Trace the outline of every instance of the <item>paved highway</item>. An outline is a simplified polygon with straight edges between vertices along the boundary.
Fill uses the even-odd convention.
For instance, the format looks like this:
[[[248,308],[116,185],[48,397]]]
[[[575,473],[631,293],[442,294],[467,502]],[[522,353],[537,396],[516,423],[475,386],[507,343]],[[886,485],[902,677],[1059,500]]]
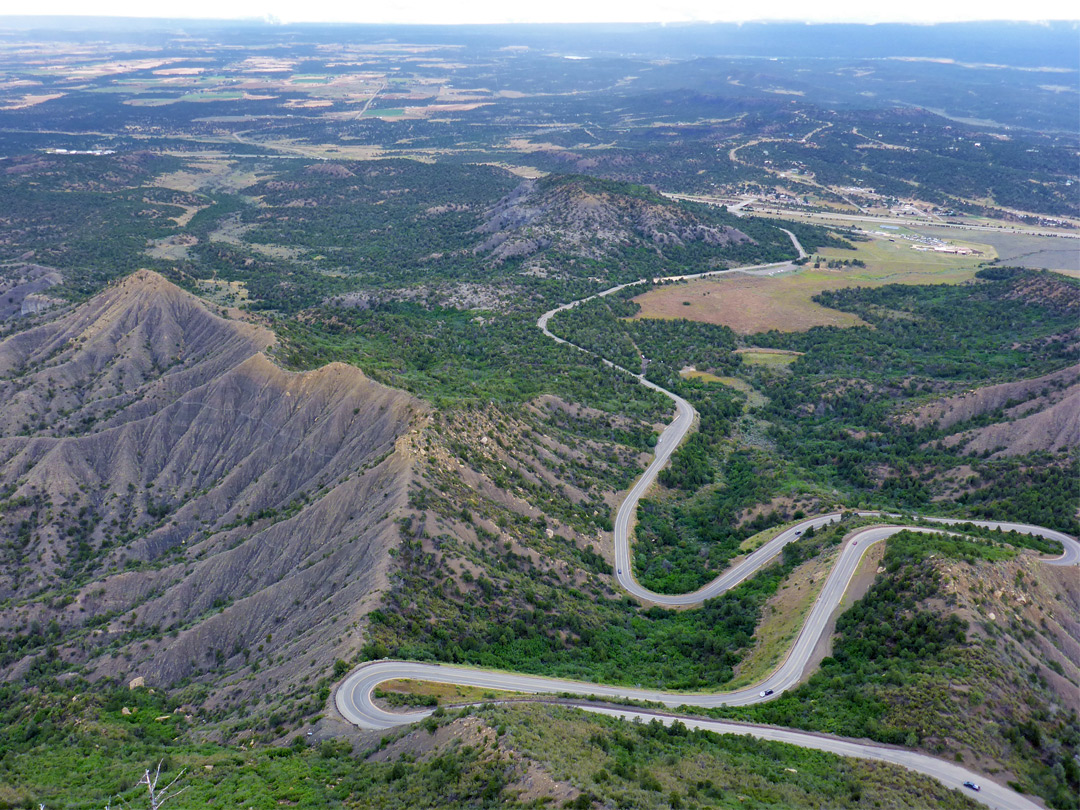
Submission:
[[[428,663],[385,660],[365,664],[351,674],[337,691],[337,707],[347,719],[364,728],[383,729],[421,720],[431,713],[427,711],[404,713],[383,710],[373,702],[372,692],[379,683],[392,679],[403,678],[536,694],[567,694],[657,702],[672,708],[682,706],[708,707],[749,705],[771,699],[798,684],[807,672],[814,649],[824,633],[863,557],[873,546],[904,530],[924,532],[943,531],[931,528],[896,525],[867,527],[857,531],[846,541],[800,632],[782,664],[757,685],[732,692],[686,693],[603,685],[587,682]],[[840,517],[834,514],[807,520],[784,532],[738,566],[742,573],[735,578],[728,572],[698,592],[697,602],[723,592],[751,574],[779,553],[781,548],[812,525],[821,526]],[[992,528],[1015,529],[1047,537],[1064,538],[1065,554],[1046,562],[1057,565],[1076,565],[1080,560],[1080,544],[1075,539],[1050,530],[1019,524],[982,523]],[[771,690],[773,694],[761,697],[765,690]],[[691,599],[676,604],[695,604]],[[731,582],[725,587],[717,585],[722,581]]]
[[[1029,524],[1002,522],[925,517],[923,521],[949,525],[958,525],[968,523],[985,528],[996,529],[1006,532],[1013,531],[1022,534],[1037,536],[1062,543],[1065,552],[1058,558],[1042,560],[1046,564],[1060,566],[1071,566],[1080,565],[1080,543],[1075,539],[1064,533]]]
[[[603,707],[583,707],[587,711],[631,720],[650,721],[656,718],[667,725],[678,719],[690,729],[699,729],[724,734],[749,735],[760,739],[791,744],[844,756],[888,762],[934,778],[946,786],[963,790],[970,797],[993,810],[1041,810],[1042,805],[958,765],[929,755],[890,746],[868,744],[812,733],[722,721],[714,721],[682,718],[645,711]],[[973,793],[961,787],[966,780],[980,785],[981,792]]]
[[[872,547],[905,528],[916,531],[942,531],[924,527],[874,526],[861,529],[848,538],[795,642],[781,666],[753,688],[717,693],[683,693],[613,686],[493,670],[406,661],[384,660],[364,664],[350,675],[335,692],[335,703],[344,718],[364,729],[379,730],[417,722],[430,715],[431,711],[390,712],[374,704],[373,691],[380,682],[402,678],[533,694],[564,694],[657,702],[672,708],[690,706],[706,708],[724,705],[747,705],[767,700],[798,684],[808,669],[814,649],[827,627],[864,555]],[[954,763],[909,750],[761,725],[704,721],[677,715],[663,715],[667,722],[677,717],[689,726],[727,733],[741,733],[844,755],[888,761],[935,778],[950,787],[960,788],[966,780],[982,784],[984,790],[971,796],[987,806],[1001,810],[1039,807],[1020,795]],[[737,567],[745,570],[737,582],[765,563],[807,527],[823,525],[839,516],[828,515],[808,520],[784,532]],[[1062,540],[1066,552],[1060,557],[1045,562],[1056,565],[1080,564],[1080,542],[1062,533],[1023,524],[978,522],[982,525]],[[581,705],[590,711],[649,719],[659,714]],[[730,571],[697,593],[699,601],[725,589],[716,585],[730,576]]]
[[[560,694],[652,701],[670,707],[714,707],[724,705],[747,705],[771,699],[798,684],[808,669],[814,649],[825,631],[862,559],[870,548],[902,530],[932,532],[946,529],[881,525],[864,528],[847,538],[834,565],[797,638],[782,664],[762,681],[750,688],[724,693],[684,693],[631,688],[457,666],[389,660],[366,663],[349,675],[335,692],[335,702],[343,717],[362,728],[376,730],[414,723],[430,715],[430,711],[390,712],[374,704],[373,691],[380,682],[403,678],[533,694]],[[837,513],[810,518],[782,532],[698,591],[679,595],[658,594],[643,587],[632,576],[629,535],[638,502],[693,424],[697,413],[683,398],[601,357],[605,363],[637,378],[641,383],[671,398],[676,406],[675,417],[660,436],[653,461],[632,488],[618,509],[614,527],[616,575],[621,587],[643,600],[666,606],[690,606],[726,592],[760,569],[811,526],[817,528],[840,519]],[[1035,804],[1014,792],[958,765],[913,751],[780,728],[677,717],[689,726],[727,733],[741,733],[850,756],[887,761],[936,778],[949,787],[960,788],[966,780],[983,784],[982,792],[967,794],[989,807],[1004,810],[1038,808]],[[970,521],[981,526],[1042,536],[1063,543],[1064,555],[1045,562],[1055,565],[1080,565],[1080,541],[1059,532],[1025,524]],[[617,286],[595,296],[561,306],[542,315],[537,324],[544,334],[559,343],[569,343],[547,329],[552,315],[597,297],[607,295],[642,281]],[[588,710],[618,716],[672,720],[676,715],[581,705]],[[935,522],[947,525],[969,521],[931,518]],[[742,270],[761,270],[761,266]]]

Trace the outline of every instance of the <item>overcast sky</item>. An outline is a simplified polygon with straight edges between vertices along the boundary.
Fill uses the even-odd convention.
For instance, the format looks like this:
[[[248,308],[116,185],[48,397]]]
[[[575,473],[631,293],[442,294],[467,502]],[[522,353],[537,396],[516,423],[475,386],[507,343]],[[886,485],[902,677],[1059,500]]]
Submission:
[[[819,0],[813,3],[802,0],[761,0],[751,3],[726,0],[552,0],[525,2],[506,0],[391,0],[382,3],[365,0],[184,0],[180,2],[149,3],[144,0],[40,0],[32,6],[23,6],[15,13],[152,17],[243,18],[273,16],[285,22],[455,23],[568,22],[646,22],[800,20],[820,22],[932,22],[1005,19],[1028,20],[1072,20],[1080,17],[1074,0],[1029,0],[1007,3],[996,0],[903,0],[896,2],[857,0]]]

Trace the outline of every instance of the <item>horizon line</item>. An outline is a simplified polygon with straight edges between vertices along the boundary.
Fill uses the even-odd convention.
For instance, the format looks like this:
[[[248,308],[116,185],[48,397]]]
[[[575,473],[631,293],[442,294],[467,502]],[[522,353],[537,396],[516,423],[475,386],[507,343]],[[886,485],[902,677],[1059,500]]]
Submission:
[[[912,27],[985,24],[1023,24],[1036,26],[1065,25],[1080,27],[1080,19],[1073,17],[1048,17],[1035,19],[992,17],[932,20],[890,19],[877,20],[788,18],[784,17],[747,19],[611,20],[536,20],[524,21],[510,20],[443,22],[331,19],[312,19],[296,20],[282,19],[277,15],[222,17],[114,14],[79,14],[40,12],[36,14],[0,14],[0,25],[10,21],[49,23],[55,21],[129,21],[143,23],[220,23],[277,27],[322,25],[387,26],[417,28],[483,28],[501,26],[522,28],[549,26],[569,26],[684,27],[721,25],[734,26],[753,25],[862,26],[869,27],[890,25]]]

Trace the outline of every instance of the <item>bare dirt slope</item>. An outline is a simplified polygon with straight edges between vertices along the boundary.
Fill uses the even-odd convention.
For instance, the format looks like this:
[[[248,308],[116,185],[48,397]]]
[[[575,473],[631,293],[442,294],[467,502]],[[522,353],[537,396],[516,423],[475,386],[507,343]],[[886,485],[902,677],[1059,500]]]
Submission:
[[[1080,447],[1080,385],[1071,385],[1064,393],[1063,397],[1042,410],[1037,410],[1015,421],[995,424],[957,436],[956,443],[965,443],[965,450],[970,453],[990,452],[999,455],[1022,455],[1039,450],[1058,451]]]
[[[226,321],[211,312],[201,301],[150,271],[141,271],[124,278],[66,316],[13,336],[0,344],[0,399],[6,403],[0,414],[0,436],[25,433],[27,428],[57,436],[77,434],[140,419],[232,368],[273,343],[270,331],[244,322]]]
[[[935,425],[945,430],[959,425],[958,431],[944,439],[947,445],[963,444],[969,453],[995,452],[1002,455],[1018,455],[1040,450],[1056,451],[1080,446],[1080,365],[1071,367],[1037,378],[977,388],[962,394],[932,401],[903,416],[902,421],[921,427]],[[966,425],[981,417],[988,417],[989,424]]]
[[[1062,397],[1060,392],[1080,380],[1080,364],[1041,377],[976,388],[959,395],[938,399],[925,404],[904,417],[903,421],[922,427],[931,424],[944,428],[1008,406],[1019,415],[1029,413],[1049,401],[1059,401]]]
[[[98,673],[168,684],[189,675],[231,673],[245,693],[267,679],[294,680],[313,662],[328,665],[354,645],[349,624],[362,618],[374,593],[385,586],[389,547],[396,539],[395,514],[406,505],[411,468],[406,435],[423,406],[406,394],[375,383],[351,366],[336,363],[311,372],[289,373],[275,366],[264,353],[273,336],[261,327],[220,318],[197,299],[151,272],[136,273],[56,321],[0,342],[0,398],[7,403],[0,414],[0,603],[0,628],[34,650],[36,628],[50,626],[60,656],[87,663]],[[17,669],[35,659],[24,655]]]

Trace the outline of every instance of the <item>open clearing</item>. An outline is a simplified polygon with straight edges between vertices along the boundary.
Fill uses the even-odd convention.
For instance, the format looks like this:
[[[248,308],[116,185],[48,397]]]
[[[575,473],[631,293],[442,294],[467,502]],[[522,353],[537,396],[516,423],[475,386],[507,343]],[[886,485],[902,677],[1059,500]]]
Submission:
[[[854,243],[855,251],[825,247],[815,252],[815,257],[821,257],[825,262],[858,259],[866,263],[866,268],[828,269],[823,261],[820,272],[831,275],[841,274],[864,286],[891,283],[919,284],[958,283],[971,279],[980,264],[998,257],[994,247],[984,242],[963,241],[956,239],[956,232],[942,231],[928,234],[925,229],[897,229],[897,236],[888,238],[881,237]],[[901,238],[903,234],[934,235],[953,245],[979,251],[980,255],[960,255],[917,250],[913,249],[914,242]]]
[[[773,330],[802,331],[818,326],[855,326],[864,324],[857,316],[823,307],[812,300],[818,292],[856,286],[874,287],[892,283],[917,284],[956,284],[972,279],[979,264],[996,256],[993,248],[987,244],[961,243],[983,252],[978,257],[915,251],[911,242],[897,238],[895,242],[885,238],[855,244],[856,250],[822,249],[814,255],[823,259],[819,268],[809,265],[797,272],[781,276],[767,277],[736,274],[655,288],[634,299],[642,307],[636,318],[685,319],[724,325],[743,335]],[[827,268],[827,262],[858,259],[866,263],[866,267]]]
[[[1017,227],[1016,222],[970,216],[966,221],[971,226],[987,227],[1001,230],[969,230],[962,224],[954,223],[950,226],[936,226],[932,223],[921,224],[909,223],[902,226],[901,230],[939,238],[953,244],[980,244],[992,251],[983,257],[988,260],[997,257],[1003,265],[1052,270],[1080,278],[1080,245],[1077,240],[1066,235],[1056,236],[1017,232],[1013,228]],[[882,226],[869,221],[853,222],[839,218],[831,219],[826,214],[802,215],[798,212],[786,211],[780,215],[798,221],[845,228],[850,227],[869,232],[879,230]],[[886,219],[883,224],[892,224]],[[963,240],[974,239],[974,243]]]
[[[1029,234],[1005,232],[1000,233],[986,232],[978,234],[977,238],[994,249],[1003,265],[1053,270],[1080,277],[1080,240],[1070,238],[1041,236]],[[948,229],[928,229],[918,231],[944,239],[953,239],[957,231]]]
[[[250,300],[245,281],[231,281],[215,279],[197,279],[196,283],[201,294],[206,298],[216,304],[224,306],[237,306],[242,303]]]
[[[707,383],[723,384],[744,393],[747,397],[746,409],[755,408],[765,404],[766,398],[750,384],[741,378],[726,376],[719,376],[687,367],[680,372],[680,376],[687,379],[699,379]]]
[[[803,331],[818,325],[853,326],[863,324],[859,317],[822,307],[810,299],[821,290],[850,286],[839,279],[813,279],[800,272],[782,279],[750,276],[731,276],[716,280],[706,279],[654,289],[634,300],[642,307],[636,318],[676,319],[680,318],[728,326],[739,334],[750,334],[777,329],[785,331]]]
[[[180,261],[189,259],[189,248],[198,243],[198,239],[188,234],[176,234],[151,241],[147,247],[146,254],[151,257],[171,261]]]
[[[24,109],[53,100],[64,97],[65,93],[39,93],[37,94],[27,94],[21,97],[4,106],[0,106],[0,110],[17,110]]]
[[[700,371],[693,369],[685,369],[679,373],[683,378],[690,379],[699,379],[707,383],[712,383],[731,384],[736,378],[717,376],[708,372]]]
[[[161,175],[154,180],[155,185],[184,192],[223,191],[227,193],[238,193],[261,180],[263,176],[239,166],[238,162],[233,160],[207,160],[189,163],[187,168]],[[186,225],[186,221],[178,224]]]
[[[737,349],[736,353],[741,355],[744,363],[759,365],[774,368],[787,368],[804,353],[786,350],[774,350],[749,347]]]

